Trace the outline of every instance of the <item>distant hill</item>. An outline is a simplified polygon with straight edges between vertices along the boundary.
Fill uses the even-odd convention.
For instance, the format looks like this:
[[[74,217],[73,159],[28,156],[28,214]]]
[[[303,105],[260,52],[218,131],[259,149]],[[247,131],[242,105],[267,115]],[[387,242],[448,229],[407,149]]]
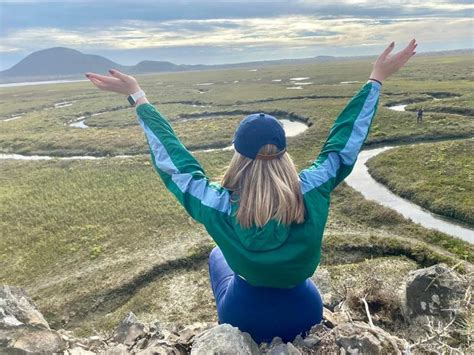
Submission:
[[[83,74],[88,71],[102,73],[106,73],[108,69],[113,68],[132,74],[138,74],[179,71],[219,69],[237,67],[259,67],[271,65],[304,63],[330,61],[335,60],[347,60],[359,58],[374,57],[372,56],[350,57],[320,56],[309,58],[249,62],[232,64],[210,65],[179,65],[166,61],[142,61],[135,65],[129,66],[121,65],[102,56],[98,55],[85,54],[77,50],[63,47],[54,47],[31,53],[11,68],[0,72],[0,83],[26,82],[31,81],[66,79],[84,79]],[[472,49],[465,50],[445,51],[440,52],[424,53],[421,55],[467,53],[472,53]]]
[[[92,70],[102,70],[118,65],[118,64],[101,56],[85,54],[73,49],[61,47],[56,47],[35,52],[29,55],[11,68],[0,73],[5,77],[12,76],[31,76],[54,75],[69,75]]]
[[[9,69],[0,72],[0,82],[28,81],[76,77],[89,71],[105,73],[109,68],[115,68],[119,70],[134,73],[141,73],[183,70],[181,67],[170,62],[152,61],[143,61],[133,66],[127,66],[121,65],[102,56],[96,55],[86,54],[74,49],[62,47],[55,47],[32,53]]]
[[[282,60],[216,65],[179,65],[165,61],[142,61],[135,65],[129,66],[121,65],[102,56],[98,55],[85,54],[77,50],[63,47],[55,47],[34,52],[26,57],[9,69],[0,72],[0,83],[47,80],[66,79],[83,78],[83,74],[88,71],[93,72],[106,73],[108,69],[113,68],[132,74],[143,74],[148,73],[214,69],[234,67],[259,66],[271,64],[288,63],[297,61],[320,60],[324,61],[334,59],[336,57],[324,56],[313,58],[294,60]]]

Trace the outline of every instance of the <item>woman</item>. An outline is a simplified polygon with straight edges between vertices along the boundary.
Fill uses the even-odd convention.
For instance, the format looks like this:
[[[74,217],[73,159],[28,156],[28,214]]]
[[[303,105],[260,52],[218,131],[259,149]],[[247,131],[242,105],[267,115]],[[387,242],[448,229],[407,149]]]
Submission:
[[[319,264],[322,236],[327,218],[331,191],[351,172],[377,109],[382,81],[401,68],[415,53],[416,43],[413,39],[404,50],[390,56],[394,43],[390,44],[376,61],[368,81],[350,101],[336,120],[318,157],[311,166],[298,173],[286,149],[284,129],[274,117],[261,113],[248,116],[241,122],[234,135],[234,155],[220,184],[209,182],[202,167],[176,136],[171,126],[147,99],[134,78],[111,69],[112,77],[89,73],[85,75],[99,88],[127,95],[136,108],[139,122],[146,134],[154,167],[164,183],[194,219],[203,224],[218,246],[212,250],[209,260],[210,281],[216,301],[219,322],[231,324],[250,334],[256,342],[269,342],[277,335],[286,342],[293,340],[297,334],[303,334],[322,319],[322,301],[318,291],[310,278]]]

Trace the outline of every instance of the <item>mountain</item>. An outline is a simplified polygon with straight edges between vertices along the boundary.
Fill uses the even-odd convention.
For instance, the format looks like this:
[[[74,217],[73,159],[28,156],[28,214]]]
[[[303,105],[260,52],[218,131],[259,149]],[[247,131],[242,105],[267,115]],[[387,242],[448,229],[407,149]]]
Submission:
[[[73,49],[61,47],[56,47],[35,52],[29,55],[11,68],[7,70],[0,72],[2,76],[26,76],[59,75],[67,75],[89,71],[91,67],[95,70],[102,71],[112,67],[118,66],[118,64],[101,56],[85,54]]]
[[[80,76],[89,71],[103,73],[112,68],[136,74],[150,72],[171,71],[180,70],[178,65],[169,62],[147,61],[143,61],[134,66],[127,66],[121,65],[102,56],[96,55],[86,54],[74,49],[62,47],[55,47],[32,53],[9,69],[0,72],[0,82],[26,81],[43,80],[65,78],[70,78]]]
[[[148,60],[142,61],[135,65],[129,66],[121,65],[102,56],[98,55],[85,54],[77,50],[63,47],[55,47],[34,52],[26,57],[9,69],[0,72],[0,83],[32,81],[83,78],[84,72],[91,72],[106,73],[108,69],[113,68],[132,74],[143,74],[148,73],[216,69],[238,67],[262,66],[272,64],[278,64],[322,60],[322,61],[334,59],[336,57],[324,56],[313,58],[290,60],[292,59],[231,64],[211,65],[179,65],[165,61],[152,61]]]
[[[318,56],[310,58],[275,60],[213,65],[179,65],[166,61],[156,61],[144,60],[135,65],[129,66],[121,65],[102,56],[98,55],[85,54],[77,50],[63,47],[55,47],[31,53],[11,68],[0,72],[0,83],[6,83],[66,79],[84,79],[84,72],[91,72],[106,73],[108,69],[113,68],[132,74],[138,74],[182,71],[220,69],[240,67],[251,68],[283,64],[299,64],[339,60],[350,60],[374,57],[370,55],[351,57]],[[472,49],[421,53],[417,55],[439,55],[473,53]]]
[[[174,71],[181,70],[179,65],[174,64],[170,62],[162,61],[152,61],[146,60],[148,61],[142,61],[134,66],[129,66],[129,71],[133,71],[135,73],[160,72],[163,71]]]

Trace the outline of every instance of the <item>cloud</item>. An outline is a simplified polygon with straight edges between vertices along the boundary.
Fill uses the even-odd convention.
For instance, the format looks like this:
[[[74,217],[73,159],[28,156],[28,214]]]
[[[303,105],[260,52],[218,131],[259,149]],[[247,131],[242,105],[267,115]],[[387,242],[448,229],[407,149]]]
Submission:
[[[8,53],[17,52],[21,51],[21,48],[10,46],[2,44],[0,44],[0,53]]]
[[[392,20],[384,20],[349,18],[335,19],[322,19],[310,16],[287,16],[275,18],[184,20],[174,20],[165,22],[136,20],[126,20],[119,24],[107,28],[99,27],[91,27],[76,29],[62,29],[46,27],[31,28],[12,32],[3,41],[4,48],[42,48],[54,46],[67,46],[92,50],[97,48],[110,49],[127,49],[194,46],[226,46],[230,44],[244,46],[313,46],[317,45],[328,46],[332,45],[349,47],[381,45],[393,38],[404,39],[417,36],[419,42],[425,41],[446,40],[461,36],[469,36],[472,23],[469,19],[447,18],[433,18],[423,19],[411,18]]]
[[[87,53],[115,53],[116,57],[125,58],[120,52],[160,53],[170,55],[166,60],[182,62],[200,58],[207,53],[220,56],[221,62],[231,58],[250,60],[262,54],[272,57],[276,53],[288,55],[307,56],[323,54],[367,54],[370,49],[374,53],[391,41],[402,42],[415,37],[420,44],[418,49],[423,52],[423,43],[430,43],[430,50],[447,48],[456,43],[472,47],[472,17],[474,6],[470,0],[438,1],[420,1],[389,0],[382,2],[363,0],[292,0],[253,1],[247,0],[218,1],[204,0],[157,1],[109,1],[105,2],[87,1],[51,2],[31,1],[27,4],[10,1],[2,2],[0,14],[0,34],[1,38],[0,53],[11,60],[20,54],[24,55],[37,50],[55,46],[71,47]],[[184,57],[181,53],[192,53]]]

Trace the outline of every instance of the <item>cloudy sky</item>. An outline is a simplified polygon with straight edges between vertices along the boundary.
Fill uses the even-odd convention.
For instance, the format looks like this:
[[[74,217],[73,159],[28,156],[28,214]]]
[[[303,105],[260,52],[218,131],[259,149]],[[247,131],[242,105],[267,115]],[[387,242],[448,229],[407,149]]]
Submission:
[[[84,1],[18,1],[0,0],[0,70],[7,69],[33,51],[56,46],[70,47],[86,53],[103,55],[122,64],[135,64],[142,60],[166,60],[181,64],[210,64],[272,59],[310,57],[320,55],[334,55],[338,56],[376,54],[393,39],[400,46],[415,37],[419,43],[418,52],[467,48],[473,48],[474,36],[473,24],[474,4],[472,0],[407,1],[403,0],[370,1],[358,0],[226,0]]]

